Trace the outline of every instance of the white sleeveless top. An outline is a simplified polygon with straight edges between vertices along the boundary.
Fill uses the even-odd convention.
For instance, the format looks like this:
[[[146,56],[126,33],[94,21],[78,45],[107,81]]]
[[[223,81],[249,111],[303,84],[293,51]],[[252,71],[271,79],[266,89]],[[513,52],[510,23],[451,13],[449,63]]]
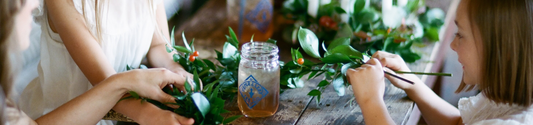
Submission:
[[[61,105],[83,93],[92,87],[92,85],[78,67],[71,57],[59,35],[51,30],[49,26],[46,11],[46,6],[43,6],[44,14],[37,19],[42,24],[41,49],[41,60],[38,69],[39,77],[33,80],[25,89],[21,95],[20,105],[22,110],[32,118],[35,119],[53,110]],[[106,56],[107,62],[113,67],[116,72],[122,72],[126,70],[126,66],[138,67],[147,53],[149,49],[156,26],[156,20],[155,15],[157,4],[163,1],[158,0],[102,0],[98,2],[104,2],[103,10],[101,15],[102,19],[102,34],[101,47]],[[87,25],[93,35],[96,36],[95,8],[95,0],[79,0],[73,0],[74,5],[78,12],[83,15],[82,9],[85,9],[87,21]],[[85,5],[81,2],[85,1]]]
[[[471,124],[476,125],[529,125],[533,124],[533,106],[526,107],[515,105],[509,105],[496,103],[486,97],[481,93],[475,96],[460,99],[458,103],[458,107],[464,124],[471,125]]]

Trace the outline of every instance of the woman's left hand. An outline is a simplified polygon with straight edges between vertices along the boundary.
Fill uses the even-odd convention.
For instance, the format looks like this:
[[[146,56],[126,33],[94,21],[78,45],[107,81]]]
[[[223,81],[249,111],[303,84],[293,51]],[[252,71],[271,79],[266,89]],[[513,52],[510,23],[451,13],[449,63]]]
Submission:
[[[384,74],[382,66],[378,60],[374,58],[372,58],[365,64],[358,68],[354,69],[349,69],[346,76],[353,89],[354,95],[358,103],[364,103],[370,100],[375,99],[382,99],[384,94],[385,88]]]
[[[192,83],[194,80],[193,81],[194,75],[186,71],[181,67],[178,68],[175,68],[172,70],[171,71],[177,74],[181,75],[185,78],[189,80],[189,84],[191,84],[191,86],[196,86]],[[199,82],[201,83],[197,83],[195,84],[200,84],[200,90],[203,90],[203,85],[201,81]]]

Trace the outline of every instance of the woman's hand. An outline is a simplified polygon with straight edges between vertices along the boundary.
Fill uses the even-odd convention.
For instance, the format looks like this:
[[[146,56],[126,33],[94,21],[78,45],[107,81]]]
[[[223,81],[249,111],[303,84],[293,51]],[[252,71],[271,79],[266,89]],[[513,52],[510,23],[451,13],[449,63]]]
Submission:
[[[175,98],[170,95],[163,92],[162,88],[168,85],[173,85],[179,87],[183,86],[186,79],[181,75],[172,72],[163,68],[156,69],[146,69],[142,70],[138,69],[125,72],[113,75],[109,78],[115,82],[122,85],[129,91],[133,91],[140,95],[140,96],[156,100],[163,103],[174,103]]]
[[[186,79],[183,75],[178,74],[163,68],[159,68],[155,69],[138,69],[125,72],[113,75],[114,76],[109,77],[110,81],[115,82],[120,85],[124,86],[127,91],[132,91],[136,92],[140,96],[152,99],[164,103],[175,103],[175,98],[170,95],[163,92],[162,88],[168,85],[173,85],[174,87],[183,88],[184,83]],[[157,123],[166,124],[193,124],[194,120],[183,117],[176,114],[170,111],[162,110],[158,108],[148,108],[149,110],[142,110],[143,114],[145,117],[136,122],[147,124],[153,124]]]
[[[386,71],[392,73],[395,71],[401,71],[410,72],[410,70],[407,66],[403,59],[398,55],[382,51],[378,51],[371,57],[377,59],[378,59],[382,66],[388,68],[385,68]],[[386,78],[390,80],[393,85],[404,90],[410,90],[414,85],[411,84],[403,81],[399,79],[393,77],[389,75],[385,75]],[[414,84],[421,83],[419,79],[416,75],[410,74],[395,74],[397,75],[412,81],[416,83]],[[395,70],[394,71],[390,71],[393,70]]]
[[[382,67],[382,66],[378,60],[374,58],[372,58],[365,64],[358,68],[354,69],[348,69],[347,74],[348,81],[352,86],[354,95],[358,103],[365,103],[370,100],[377,99],[381,100],[383,96],[385,89],[384,73]]]
[[[176,65],[180,66],[178,67],[180,68],[173,68],[176,69],[171,71],[173,72],[183,76],[184,77],[190,81],[188,83],[192,86],[190,87],[195,87],[196,85],[194,84],[200,84],[200,90],[203,90],[203,84],[201,80],[200,79],[200,83],[194,83],[193,81],[194,75],[184,70],[183,68],[176,63]]]

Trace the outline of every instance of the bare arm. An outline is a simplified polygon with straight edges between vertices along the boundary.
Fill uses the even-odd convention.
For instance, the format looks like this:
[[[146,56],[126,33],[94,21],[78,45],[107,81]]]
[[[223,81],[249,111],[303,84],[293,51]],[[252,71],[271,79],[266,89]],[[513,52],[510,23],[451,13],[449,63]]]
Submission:
[[[367,63],[356,69],[349,69],[346,74],[349,82],[352,86],[354,96],[362,111],[363,117],[366,124],[373,125],[388,125],[395,124],[388,112],[385,104],[383,100],[383,97],[385,89],[385,84],[384,77],[381,65],[378,60],[374,59],[370,59]]]
[[[168,70],[162,69],[152,69],[148,70],[134,70],[114,75],[103,81],[83,94],[66,103],[49,113],[35,120],[39,124],[52,124],[56,125],[60,124],[64,125],[83,124],[96,124],[116,103],[127,91],[135,91],[141,96],[164,102],[173,102],[174,98],[161,90],[161,88],[169,84],[173,84],[178,86],[182,86],[185,78]],[[179,120],[183,124],[191,124],[195,121],[173,114],[168,114]],[[173,124],[178,124],[178,122],[174,120]],[[153,79],[153,77],[160,77],[157,79]]]
[[[430,124],[440,125],[441,124],[447,125],[452,124],[462,124],[459,110],[441,98],[436,94],[427,86],[416,76],[412,74],[396,74],[416,83],[413,85],[389,76],[387,74],[386,76],[395,86],[405,90],[410,99],[414,100],[421,112],[425,120]],[[392,54],[386,52],[378,51],[373,56],[373,58],[377,58],[381,63],[383,67],[387,67],[393,70],[400,71],[411,71],[400,56]]]
[[[77,12],[71,0],[46,0],[46,4],[48,8],[48,12],[50,19],[50,24],[51,28],[56,30],[60,35],[67,49],[75,62],[88,79],[95,87],[99,82],[116,73],[112,67],[107,61],[103,52],[95,38],[94,38],[85,25],[85,21],[83,16]],[[116,104],[116,105],[113,109],[118,112],[127,116],[140,123],[155,123],[148,120],[156,120],[164,122],[170,122],[172,118],[170,117],[172,112],[162,110],[150,103],[141,103],[140,100],[125,100]]]
[[[184,70],[182,66],[177,63],[173,61],[173,56],[172,58],[173,53],[168,53],[166,50],[166,46],[164,46],[168,43],[165,41],[170,41],[168,25],[164,7],[163,3],[161,2],[162,3],[158,3],[156,13],[156,18],[158,29],[154,32],[152,41],[149,52],[148,51],[147,57],[149,62],[153,67],[157,67],[166,68],[174,72],[179,73],[185,75],[192,76],[188,73]]]

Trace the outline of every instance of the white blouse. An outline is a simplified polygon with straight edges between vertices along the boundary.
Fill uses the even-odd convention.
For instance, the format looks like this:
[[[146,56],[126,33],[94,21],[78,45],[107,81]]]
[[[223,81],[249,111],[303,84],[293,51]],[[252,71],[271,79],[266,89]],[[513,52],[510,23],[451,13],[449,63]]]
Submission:
[[[530,125],[533,124],[533,106],[525,107],[514,104],[512,105],[497,103],[489,99],[481,93],[478,95],[466,98],[459,99],[458,107],[464,124],[471,125],[469,124],[476,125],[519,125],[526,124]]]
[[[51,30],[48,21],[46,11],[46,6],[40,6],[44,12],[41,17],[36,17],[40,22],[42,27],[41,44],[41,60],[38,67],[39,77],[33,80],[25,89],[21,95],[20,102],[20,108],[32,118],[35,119],[51,111],[72,99],[80,95],[92,87],[92,85],[81,71],[70,55],[59,35]],[[126,70],[126,66],[138,67],[149,50],[154,32],[157,26],[156,22],[155,13],[160,0],[106,0],[102,8],[102,13],[100,17],[102,18],[101,41],[100,40],[101,49],[105,55],[107,63],[113,67],[116,72],[122,72]],[[95,0],[73,0],[74,6],[79,13],[85,16],[87,22],[87,26],[93,36],[96,36]],[[100,122],[102,124],[108,124],[109,122],[104,123]]]

